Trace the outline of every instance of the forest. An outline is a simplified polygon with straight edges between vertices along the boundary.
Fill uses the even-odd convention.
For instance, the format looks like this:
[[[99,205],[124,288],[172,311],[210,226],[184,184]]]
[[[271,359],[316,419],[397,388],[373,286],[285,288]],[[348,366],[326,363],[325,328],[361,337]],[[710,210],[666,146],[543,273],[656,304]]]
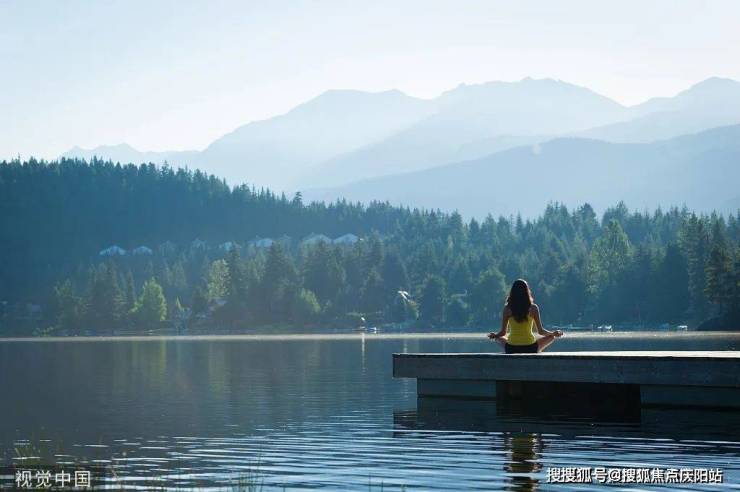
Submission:
[[[666,323],[696,326],[705,321],[736,323],[740,309],[740,215],[697,214],[683,207],[639,211],[620,201],[598,215],[588,203],[571,210],[553,202],[537,218],[493,217],[465,220],[460,214],[392,206],[387,203],[304,203],[299,192],[291,197],[244,185],[230,187],[225,181],[196,170],[73,159],[46,162],[32,159],[0,162],[0,336],[132,333],[166,330],[206,333],[220,330],[342,328],[387,325],[414,330],[453,329],[489,329],[499,321],[508,286],[516,278],[527,278],[547,324],[588,326],[608,323],[648,329]]]

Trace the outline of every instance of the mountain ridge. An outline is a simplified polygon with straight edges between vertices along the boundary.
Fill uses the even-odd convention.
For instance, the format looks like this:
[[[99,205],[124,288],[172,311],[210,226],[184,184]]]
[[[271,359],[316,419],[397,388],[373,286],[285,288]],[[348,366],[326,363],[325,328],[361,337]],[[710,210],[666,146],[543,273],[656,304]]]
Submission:
[[[311,200],[387,201],[395,205],[459,211],[466,216],[483,217],[487,214],[530,216],[551,200],[568,205],[587,202],[598,208],[623,199],[637,209],[686,204],[700,211],[724,210],[734,212],[740,205],[737,191],[729,188],[726,183],[740,181],[740,124],[649,143],[618,143],[578,137],[562,137],[538,144],[507,149],[482,158],[397,175],[376,177],[329,189],[307,189],[303,191],[304,197]],[[526,182],[524,194],[512,183]]]
[[[224,178],[231,184],[247,183],[290,192],[300,189],[334,187],[373,177],[415,171],[481,157],[516,146],[542,143],[557,137],[572,136],[624,143],[657,141],[712,128],[740,123],[740,81],[712,76],[672,96],[652,98],[634,106],[625,106],[588,88],[551,78],[538,79],[528,78],[513,82],[493,81],[476,84],[460,84],[431,99],[416,98],[396,89],[374,92],[345,89],[328,90],[280,115],[245,124],[217,139],[201,151],[141,152],[125,144],[98,147],[89,150],[74,148],[62,155],[90,158],[94,155],[119,161],[168,163],[196,167]]]

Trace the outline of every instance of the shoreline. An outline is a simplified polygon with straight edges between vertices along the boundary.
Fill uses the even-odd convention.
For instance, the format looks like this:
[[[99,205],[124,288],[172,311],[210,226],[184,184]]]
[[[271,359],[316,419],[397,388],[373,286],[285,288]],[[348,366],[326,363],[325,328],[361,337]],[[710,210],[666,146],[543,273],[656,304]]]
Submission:
[[[362,333],[264,334],[224,334],[202,335],[132,335],[86,336],[14,337],[0,338],[0,343],[57,342],[74,342],[85,343],[126,341],[130,342],[183,341],[283,341],[316,340],[425,339],[485,339],[486,332],[443,332],[429,333],[425,332],[407,333]],[[566,333],[565,337],[578,339],[633,338],[654,338],[670,336],[675,339],[715,338],[719,339],[724,338],[740,340],[740,332],[730,331],[682,332],[660,331],[618,331],[616,332],[580,332]]]

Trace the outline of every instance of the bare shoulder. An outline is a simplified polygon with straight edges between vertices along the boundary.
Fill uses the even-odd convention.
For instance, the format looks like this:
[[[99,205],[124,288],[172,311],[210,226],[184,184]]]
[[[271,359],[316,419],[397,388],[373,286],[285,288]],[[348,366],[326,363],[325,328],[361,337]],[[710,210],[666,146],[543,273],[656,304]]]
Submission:
[[[503,312],[504,316],[511,316],[511,310],[509,306],[508,305],[504,305]]]
[[[533,303],[530,307],[530,314],[534,315],[538,315],[539,313],[539,309],[538,305]]]

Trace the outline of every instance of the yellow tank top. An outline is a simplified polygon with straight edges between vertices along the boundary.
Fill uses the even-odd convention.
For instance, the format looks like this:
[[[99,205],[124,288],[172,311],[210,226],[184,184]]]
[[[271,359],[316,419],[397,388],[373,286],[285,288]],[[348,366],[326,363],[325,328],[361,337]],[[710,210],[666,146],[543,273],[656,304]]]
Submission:
[[[531,315],[528,315],[524,321],[518,322],[513,316],[508,319],[508,343],[512,345],[530,345],[536,342],[536,339],[532,331],[533,323],[533,319]]]

